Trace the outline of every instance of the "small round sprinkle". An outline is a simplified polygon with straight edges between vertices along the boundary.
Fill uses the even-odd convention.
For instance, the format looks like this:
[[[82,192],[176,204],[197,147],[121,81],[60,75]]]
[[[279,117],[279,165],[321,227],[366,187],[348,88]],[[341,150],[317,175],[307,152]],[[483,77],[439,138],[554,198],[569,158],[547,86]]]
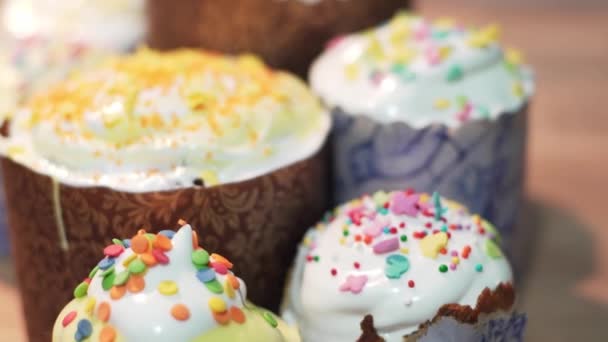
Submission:
[[[320,258],[319,256],[314,256],[313,259],[315,262],[319,262]]]
[[[63,318],[62,322],[62,326],[64,327],[68,326],[71,322],[73,322],[77,315],[77,312],[75,311],[71,311]]]
[[[169,251],[172,249],[173,245],[171,239],[164,235],[159,233],[160,234],[157,234],[155,239],[153,245],[154,248],[159,249],[163,251]]]
[[[109,326],[105,326],[101,331],[99,337],[99,342],[114,342],[116,339],[117,335],[116,331],[113,327]]]
[[[92,297],[90,297],[87,302],[85,306],[85,312],[90,315],[92,314],[96,303],[96,299]]]
[[[86,319],[83,319],[78,322],[77,328],[77,332],[84,338],[91,336],[92,332],[92,325],[90,321]]]
[[[233,268],[233,264],[226,258],[216,253],[212,253],[210,257],[214,260],[212,261],[223,264],[226,268],[231,269]]]
[[[99,306],[97,312],[97,318],[103,322],[107,322],[110,318],[111,314],[111,306],[106,302],[101,302]]]
[[[360,263],[358,262],[354,262],[354,264],[353,264],[355,269],[359,269],[360,267]]]
[[[406,235],[402,235],[401,234],[400,239],[402,242],[406,242],[408,239]]]
[[[224,283],[224,291],[226,294],[230,299],[234,299],[236,295],[234,288],[232,286],[228,280],[227,279]]]
[[[204,268],[197,271],[196,276],[201,282],[206,283],[210,281],[215,280],[216,276],[214,270],[210,268]]]
[[[448,267],[444,264],[443,264],[439,266],[439,271],[442,273],[444,273],[448,271]]]
[[[145,281],[143,277],[139,275],[131,275],[128,281],[126,286],[128,291],[132,293],[137,293],[142,291],[145,287]]]
[[[188,320],[190,316],[190,312],[188,308],[185,305],[181,304],[175,304],[171,309],[171,314],[176,320],[180,321],[184,321]]]
[[[88,293],[89,284],[85,282],[82,282],[75,288],[74,293],[73,293],[75,298],[80,298],[85,297]]]
[[[131,248],[135,253],[140,254],[147,252],[150,246],[150,241],[144,236],[146,235],[137,235],[131,239]]]
[[[217,262],[213,262],[212,261],[211,266],[216,273],[223,275],[227,274],[228,270],[228,269],[224,264]]]
[[[209,260],[209,253],[204,250],[200,249],[193,252],[192,253],[191,258],[193,263],[198,266],[204,266],[208,264]]]
[[[111,267],[107,269],[102,271],[100,274],[102,277],[108,276],[107,275],[115,272],[115,266],[111,266]]]
[[[102,281],[102,287],[105,291],[109,291],[112,287],[114,283],[115,279],[115,272],[112,272],[112,273],[105,275]]]
[[[233,321],[239,324],[243,324],[244,323],[246,319],[245,315],[241,309],[235,306],[232,306],[230,309],[230,315]]]
[[[413,280],[409,280],[408,283],[408,287],[413,288],[415,287],[415,282]]]
[[[135,274],[140,274],[146,271],[147,267],[145,263],[140,259],[139,258],[134,260],[129,264],[128,269],[130,273]]]
[[[162,251],[158,249],[154,249],[152,252],[152,254],[158,263],[162,265],[165,265],[169,263],[169,259],[167,255]]]
[[[88,278],[93,279],[97,272],[98,272],[99,268],[99,266],[95,266],[90,272]]]
[[[266,311],[264,311],[262,315],[266,322],[274,328],[275,328],[279,325],[278,324],[276,320],[270,312]]]
[[[483,270],[483,265],[479,264],[478,263],[475,267],[475,270],[478,272],[482,272]]]
[[[334,268],[332,268],[330,272],[332,276],[336,276],[337,274],[337,270]]]
[[[115,259],[106,257],[100,261],[98,265],[99,269],[104,270],[105,270],[115,265]]]
[[[175,234],[175,231],[171,230],[163,230],[158,233],[162,235],[170,239],[172,239]]]
[[[223,292],[223,288],[221,284],[216,280],[214,278],[214,280],[204,283],[208,290],[213,293],[218,294],[222,294]]]
[[[209,308],[214,312],[219,313],[223,312],[227,310],[227,308],[226,304],[224,300],[218,297],[213,297],[209,299],[208,304]]]
[[[235,290],[240,288],[240,283],[236,277],[232,274],[228,274],[226,277],[227,281],[229,281],[231,285]]]
[[[114,258],[119,256],[123,253],[124,249],[121,242],[119,243],[121,244],[113,244],[108,246],[104,248],[104,254],[108,257],[114,257]]]
[[[166,296],[170,296],[176,294],[178,291],[178,287],[176,283],[173,281],[168,280],[164,281],[161,281],[158,286],[157,288],[160,293]]]
[[[226,311],[222,312],[212,312],[212,314],[216,322],[221,325],[225,325],[229,323],[231,319],[231,312],[229,311]]]
[[[110,298],[114,300],[117,300],[121,298],[125,295],[127,288],[126,290],[126,286],[113,286],[111,290],[110,291]]]

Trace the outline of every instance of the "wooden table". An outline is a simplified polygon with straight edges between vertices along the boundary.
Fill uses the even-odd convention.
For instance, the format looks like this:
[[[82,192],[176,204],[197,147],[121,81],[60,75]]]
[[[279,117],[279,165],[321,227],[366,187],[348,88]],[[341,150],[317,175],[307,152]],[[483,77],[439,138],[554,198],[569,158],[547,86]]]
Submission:
[[[538,89],[532,108],[528,192],[535,202],[534,206],[542,218],[542,223],[529,229],[540,229],[537,235],[540,240],[537,256],[532,262],[532,274],[523,297],[523,306],[530,316],[529,340],[567,341],[572,340],[603,341],[608,335],[608,211],[605,207],[608,176],[608,114],[604,102],[608,100],[608,3],[577,9],[538,6],[529,8],[524,5],[499,5],[493,1],[477,1],[475,5],[466,5],[475,0],[443,1],[423,1],[419,6],[422,13],[431,17],[451,16],[466,24],[481,24],[496,21],[504,27],[504,41],[524,50],[537,73]],[[7,283],[0,283],[0,339],[4,341],[24,341],[23,326],[16,290]]]

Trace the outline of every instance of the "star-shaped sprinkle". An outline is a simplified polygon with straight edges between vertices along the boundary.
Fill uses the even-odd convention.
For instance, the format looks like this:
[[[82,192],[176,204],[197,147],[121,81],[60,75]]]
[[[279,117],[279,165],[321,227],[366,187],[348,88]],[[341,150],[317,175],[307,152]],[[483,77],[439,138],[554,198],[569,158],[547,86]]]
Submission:
[[[390,207],[393,213],[399,215],[407,215],[412,217],[416,217],[418,215],[419,209],[418,203],[419,199],[419,194],[414,194],[408,195],[402,192],[396,192],[392,198]]]
[[[362,291],[364,287],[367,282],[368,278],[366,275],[354,276],[356,275],[349,275],[344,283],[340,286],[339,290],[342,292],[350,292],[354,294],[358,294]]]

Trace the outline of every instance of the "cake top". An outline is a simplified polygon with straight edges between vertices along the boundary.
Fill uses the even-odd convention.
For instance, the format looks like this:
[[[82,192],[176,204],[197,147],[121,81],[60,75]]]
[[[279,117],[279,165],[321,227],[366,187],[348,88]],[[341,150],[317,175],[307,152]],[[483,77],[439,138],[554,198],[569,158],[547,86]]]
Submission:
[[[358,335],[357,327],[365,314],[372,314],[378,332],[388,341],[401,341],[401,337],[417,329],[419,325],[433,318],[442,305],[454,303],[475,306],[478,297],[486,287],[494,290],[500,283],[511,283],[512,277],[511,270],[499,247],[500,238],[493,225],[477,216],[469,214],[464,207],[439,196],[415,193],[411,191],[380,192],[354,200],[338,208],[307,233],[297,259],[290,291],[288,315],[293,314],[300,327],[304,340],[317,340],[322,336],[331,337],[331,341],[354,341]]]
[[[4,0],[2,19],[4,27],[10,34],[19,39],[34,36],[46,36],[64,40],[86,42],[92,45],[107,48],[122,50],[132,47],[144,36],[145,24],[144,0],[63,0],[59,1],[51,0]]]
[[[242,280],[234,276],[232,263],[224,257],[210,252],[198,246],[198,237],[189,225],[185,224],[178,232],[167,230],[153,235],[142,230],[130,239],[121,240],[117,239],[103,250],[105,256],[82,283],[73,290],[75,298],[62,312],[56,322],[53,334],[53,341],[82,341],[88,338],[95,341],[197,341],[214,340],[209,336],[226,338],[235,335],[235,331],[246,331],[253,335],[252,340],[266,336],[268,341],[288,341],[275,317],[266,311],[257,308],[246,301],[246,287]]]
[[[208,186],[248,179],[308,157],[318,150],[325,139],[329,126],[329,116],[303,82],[291,75],[269,69],[258,58],[248,55],[233,57],[193,50],[181,50],[163,53],[143,49],[132,55],[109,58],[98,66],[75,73],[68,79],[33,97],[25,110],[18,112],[12,120],[7,154],[20,163],[74,185],[102,185],[128,191],[145,191],[173,189],[203,183]]]
[[[310,75],[312,87],[328,105],[338,107],[354,115],[366,115],[381,122],[401,121],[415,127],[438,123],[453,127],[475,119],[493,119],[503,113],[516,111],[525,105],[533,90],[533,83],[530,70],[523,66],[522,54],[514,50],[503,51],[498,42],[499,28],[495,25],[474,29],[466,29],[447,19],[431,22],[422,18],[405,14],[399,14],[382,26],[335,39],[313,65]]]

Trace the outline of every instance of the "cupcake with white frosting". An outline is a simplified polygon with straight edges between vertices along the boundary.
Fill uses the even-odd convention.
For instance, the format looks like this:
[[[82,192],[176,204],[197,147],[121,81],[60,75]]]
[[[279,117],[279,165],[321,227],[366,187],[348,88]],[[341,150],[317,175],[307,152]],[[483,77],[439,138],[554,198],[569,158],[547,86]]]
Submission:
[[[104,249],[104,257],[92,270],[87,278],[74,289],[74,298],[59,314],[53,330],[52,342],[85,341],[121,342],[136,341],[188,341],[233,341],[296,342],[300,340],[297,332],[268,311],[258,308],[247,301],[247,289],[244,282],[233,273],[233,264],[226,258],[198,246],[196,234],[189,225],[185,225],[177,232],[167,230],[152,234],[140,231],[130,239],[116,239]]]
[[[354,200],[336,208],[333,213],[309,231],[304,239],[294,265],[284,306],[284,316],[298,324],[304,341],[436,341],[475,341],[484,336],[491,341],[499,337],[520,338],[525,324],[525,317],[513,314],[514,296],[511,267],[499,248],[500,236],[492,224],[476,215],[471,215],[463,205],[445,199],[435,193],[431,196],[410,191],[397,191],[389,193],[380,192]],[[360,321],[363,331],[359,330]]]
[[[495,25],[470,30],[445,19],[433,21],[400,13],[385,25],[335,39],[328,49],[316,60],[310,72],[311,87],[335,113],[334,168],[334,194],[338,203],[377,190],[410,187],[429,192],[437,191],[464,204],[496,224],[509,245],[517,216],[522,189],[526,128],[526,112],[534,87],[530,71],[522,62],[521,54],[515,50],[503,49],[498,42],[499,30]]]
[[[198,229],[203,244],[229,258],[242,267],[240,274],[252,289],[248,294],[253,301],[270,309],[278,308],[287,268],[305,229],[320,217],[327,204],[326,167],[322,148],[329,130],[330,116],[303,82],[290,74],[272,70],[252,55],[230,56],[194,50],[181,50],[164,53],[143,49],[132,55],[112,57],[91,67],[80,70],[67,79],[34,96],[10,121],[8,137],[0,138],[10,221],[16,248],[15,260],[24,300],[35,304],[25,305],[30,336],[45,340],[58,311],[71,292],[69,286],[91,264],[73,265],[71,270],[56,265],[57,272],[47,272],[50,262],[67,258],[91,261],[93,251],[114,236],[132,236],[134,227],[171,227],[178,218],[184,218]],[[44,289],[52,284],[61,284],[56,290],[57,296],[49,297]],[[43,286],[27,286],[41,281]]]
[[[189,46],[195,46],[230,53],[254,53],[260,55],[270,66],[291,71],[304,78],[311,63],[322,50],[327,41],[334,36],[376,25],[389,18],[398,10],[407,8],[411,2],[407,0],[252,0],[244,1],[214,1],[182,0],[178,2],[166,1],[148,1],[149,43],[153,48],[168,49]],[[226,18],[230,18],[230,25],[226,25]]]

